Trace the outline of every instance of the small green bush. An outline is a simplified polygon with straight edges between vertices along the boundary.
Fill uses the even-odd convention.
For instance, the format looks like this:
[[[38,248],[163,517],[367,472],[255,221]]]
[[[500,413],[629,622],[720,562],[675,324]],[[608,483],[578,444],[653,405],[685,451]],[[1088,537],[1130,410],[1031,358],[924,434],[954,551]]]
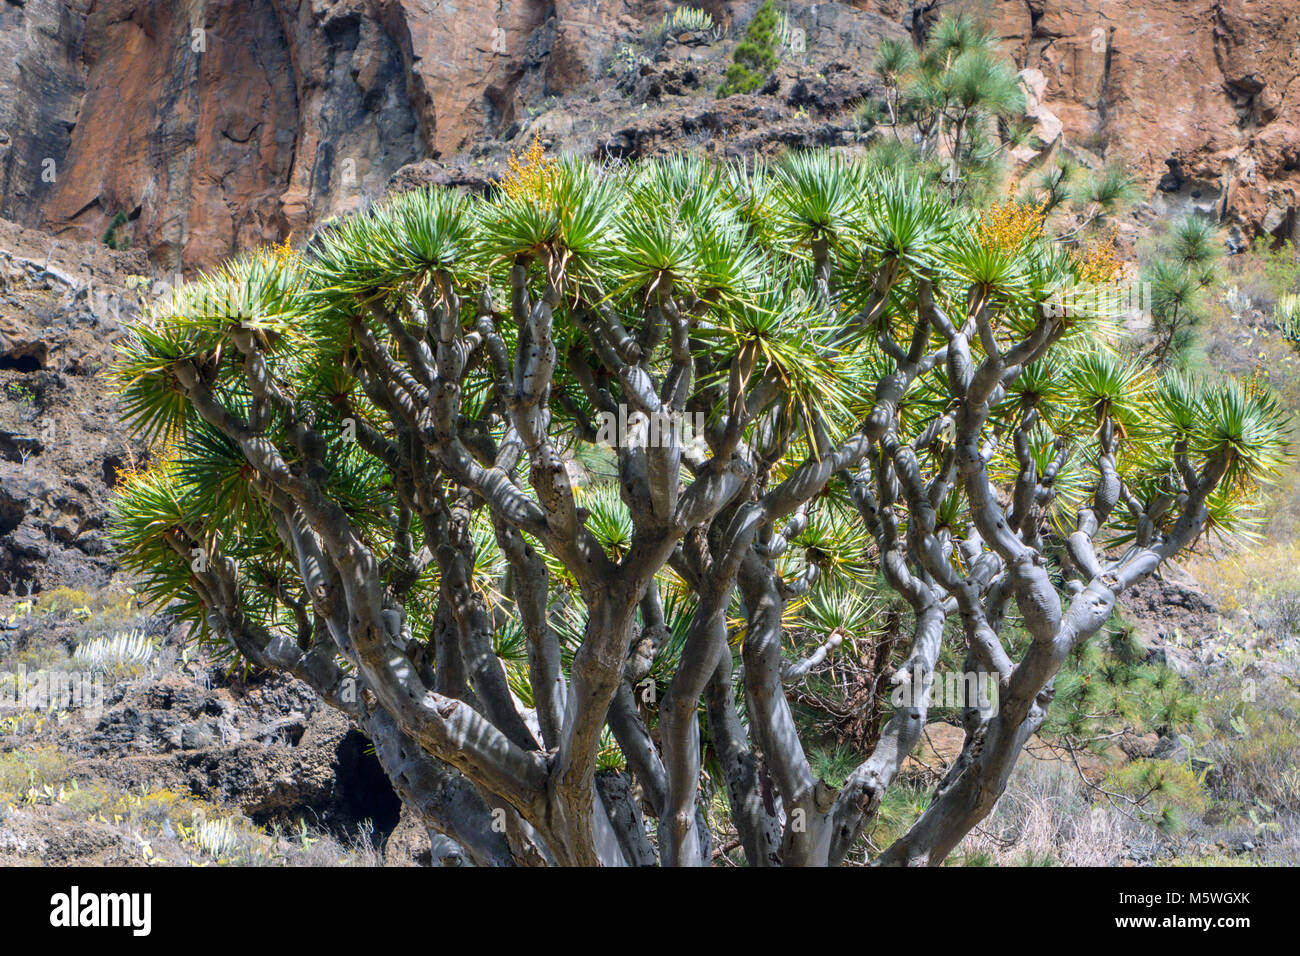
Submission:
[[[1155,258],[1143,271],[1143,280],[1151,284],[1151,313],[1153,341],[1148,351],[1148,357],[1159,366],[1182,364],[1194,339],[1194,331],[1206,316],[1206,291],[1216,280],[1221,251],[1215,228],[1209,221],[1193,215],[1174,223],[1160,242]]]
[[[744,39],[738,44],[733,52],[733,62],[727,69],[724,80],[718,91],[720,97],[753,92],[763,87],[771,77],[779,62],[778,47],[778,34],[781,16],[772,0],[765,0],[747,26]]]
[[[119,229],[127,224],[128,218],[126,214],[119,211],[112,218],[102,238],[103,244],[114,250],[129,248],[129,240],[119,239],[117,235]]]
[[[1209,808],[1210,802],[1204,786],[1203,774],[1196,771],[1190,764],[1167,760],[1139,759],[1123,767],[1110,771],[1105,778],[1106,787],[1120,795],[1131,804],[1131,810],[1140,817],[1168,832],[1181,832],[1187,825],[1189,818],[1201,815]]]
[[[1275,249],[1260,249],[1259,256],[1262,273],[1271,293],[1279,298],[1288,293],[1300,293],[1300,256],[1294,243],[1288,239]]]

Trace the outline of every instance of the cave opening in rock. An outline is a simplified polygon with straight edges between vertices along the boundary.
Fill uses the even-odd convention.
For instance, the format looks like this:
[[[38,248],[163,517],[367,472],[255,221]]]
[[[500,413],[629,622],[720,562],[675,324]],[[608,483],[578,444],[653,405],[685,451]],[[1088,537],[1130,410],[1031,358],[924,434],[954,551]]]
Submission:
[[[9,534],[17,529],[24,519],[27,510],[22,501],[0,490],[0,536]]]
[[[336,810],[340,818],[338,822],[351,836],[355,836],[364,820],[370,820],[373,825],[373,843],[380,848],[398,824],[401,808],[401,801],[384,772],[366,737],[355,729],[348,731],[337,747],[336,781],[335,788]]]
[[[41,363],[37,356],[29,354],[16,355],[4,354],[0,356],[0,370],[8,370],[23,373],[32,373],[41,370]]]

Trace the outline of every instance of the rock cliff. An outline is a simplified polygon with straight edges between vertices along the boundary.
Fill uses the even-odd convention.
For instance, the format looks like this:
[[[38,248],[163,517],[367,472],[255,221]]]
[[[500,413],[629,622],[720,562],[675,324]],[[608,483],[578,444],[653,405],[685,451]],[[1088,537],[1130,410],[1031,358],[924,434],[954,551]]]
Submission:
[[[1040,70],[1046,82],[1045,103],[1059,116],[1068,143],[1129,165],[1159,211],[1198,208],[1249,234],[1296,237],[1300,189],[1300,6],[1293,0],[1000,0],[992,5],[1007,50],[1023,68]]]
[[[322,219],[358,208],[383,192],[393,173],[410,162],[446,160],[489,142],[510,141],[538,115],[580,117],[595,102],[600,120],[623,98],[613,66],[673,4],[660,0],[63,0],[0,0],[0,216],[71,239],[98,240],[116,219],[119,236],[145,252],[156,268],[193,270],[248,246],[300,235]],[[1295,235],[1300,201],[1300,9],[1290,0],[986,0],[975,5],[994,20],[1009,52],[1041,91],[1043,114],[1073,148],[1126,163],[1137,173],[1156,210],[1195,206],[1250,234]],[[791,19],[808,27],[807,58],[865,70],[879,35],[925,32],[945,0],[854,0],[850,3],[789,3]],[[698,0],[722,24],[745,22],[758,0]],[[692,93],[707,106],[711,91],[697,85]]]

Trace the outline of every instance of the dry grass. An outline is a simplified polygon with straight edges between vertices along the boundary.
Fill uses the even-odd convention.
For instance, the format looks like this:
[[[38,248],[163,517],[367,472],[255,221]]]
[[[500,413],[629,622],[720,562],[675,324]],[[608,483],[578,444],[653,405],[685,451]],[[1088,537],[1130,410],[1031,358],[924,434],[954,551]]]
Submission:
[[[1102,801],[1089,802],[1089,789],[1074,769],[1063,763],[1022,759],[1017,765],[1006,790],[992,814],[963,841],[952,861],[959,865],[1024,866],[1028,865],[1119,866],[1138,844],[1155,845],[1155,833],[1133,822]]]
[[[1203,554],[1192,557],[1185,565],[1202,585],[1211,598],[1225,611],[1247,610],[1253,612],[1275,595],[1300,594],[1300,544],[1292,540],[1267,539],[1249,548],[1222,555]]]

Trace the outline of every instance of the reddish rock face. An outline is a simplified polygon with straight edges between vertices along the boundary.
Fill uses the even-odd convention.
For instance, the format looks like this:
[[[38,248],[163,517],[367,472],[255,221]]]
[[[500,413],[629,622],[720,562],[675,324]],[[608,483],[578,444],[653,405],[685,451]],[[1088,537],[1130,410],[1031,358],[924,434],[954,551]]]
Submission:
[[[129,228],[155,262],[179,261],[187,267],[209,262],[235,248],[276,239],[284,232],[285,219],[275,200],[291,170],[297,115],[292,75],[283,45],[266,42],[280,32],[272,9],[252,3],[248,11],[227,3],[192,19],[185,6],[159,0],[149,3],[118,0],[92,6],[85,24],[86,93],[57,179],[42,212],[55,233],[95,238],[118,212],[132,217]]]
[[[594,94],[615,52],[673,5],[662,0],[198,0],[29,0],[0,6],[0,214],[71,239],[98,240],[118,213],[128,218],[117,233],[161,269],[199,269],[239,250],[304,233],[324,219],[362,207],[382,193],[392,173],[407,163],[461,153],[555,105],[556,97]],[[1296,234],[1300,194],[1300,7],[1292,0],[992,0],[989,9],[1018,67],[1042,72],[1041,123],[1060,121],[1065,144],[1129,164],[1159,210],[1195,207],[1214,212],[1249,233]],[[796,4],[798,17],[860,29],[879,24],[920,32],[941,4],[913,0],[855,0],[850,4]],[[722,23],[744,24],[758,0],[699,0]],[[849,6],[880,15],[880,19],[845,17]],[[845,36],[844,44],[860,49],[863,38]]]
[[[1300,5],[1294,0],[994,0],[974,5],[956,0],[850,0],[850,5],[879,14],[918,32],[948,8],[971,7],[987,10],[1018,68],[1041,71],[1047,83],[1040,102],[1062,122],[1065,143],[1129,166],[1158,211],[1205,210],[1240,228],[1247,235],[1300,238]]]
[[[49,63],[49,79],[27,69],[0,67],[0,81],[20,99],[49,100],[69,116],[62,139],[46,132],[39,146],[7,157],[0,146],[0,175],[22,187],[23,201],[5,201],[1,213],[72,239],[98,239],[117,213],[129,218],[118,234],[146,252],[157,267],[194,270],[240,250],[302,232],[329,215],[352,211],[380,194],[393,170],[425,154],[420,119],[407,97],[400,49],[380,23],[369,0],[184,0],[28,0],[24,7],[0,10],[17,32],[5,36],[27,60]],[[17,119],[9,138],[29,142],[42,130],[39,105]],[[42,179],[39,153],[50,159],[56,174]]]
[[[485,134],[508,128],[521,111],[521,83],[534,101],[561,94],[597,76],[616,40],[630,38],[638,23],[668,6],[660,0],[574,0],[491,3],[467,0],[28,0],[22,5],[0,4],[0,87],[13,94],[0,108],[0,179],[6,186],[0,213],[75,239],[99,239],[118,213],[130,217],[119,233],[160,267],[193,270],[242,249],[302,233],[327,217],[356,210],[381,194],[391,173],[409,162],[463,151]]]
[[[1291,0],[994,0],[991,9],[1007,49],[1020,67],[1040,70],[1047,80],[1043,103],[1061,119],[1066,142],[1128,165],[1160,210],[1194,207],[1213,212],[1249,233],[1296,236],[1300,194],[1300,5]],[[896,7],[894,0],[876,0],[876,8]]]

